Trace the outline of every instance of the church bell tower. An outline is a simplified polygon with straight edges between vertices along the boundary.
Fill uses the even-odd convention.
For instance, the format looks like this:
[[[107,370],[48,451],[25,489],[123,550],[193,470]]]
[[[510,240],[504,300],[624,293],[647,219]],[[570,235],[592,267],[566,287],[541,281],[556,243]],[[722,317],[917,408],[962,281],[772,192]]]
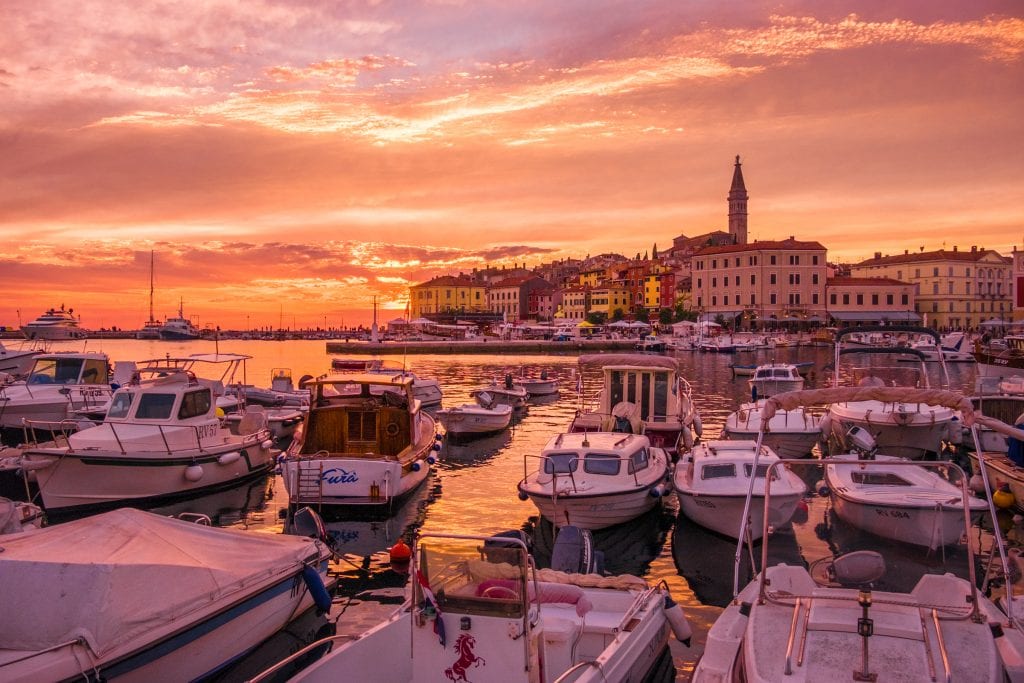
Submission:
[[[728,230],[736,244],[747,244],[747,206],[748,194],[745,187],[739,155],[736,155],[732,184],[728,195],[729,215],[729,226]]]

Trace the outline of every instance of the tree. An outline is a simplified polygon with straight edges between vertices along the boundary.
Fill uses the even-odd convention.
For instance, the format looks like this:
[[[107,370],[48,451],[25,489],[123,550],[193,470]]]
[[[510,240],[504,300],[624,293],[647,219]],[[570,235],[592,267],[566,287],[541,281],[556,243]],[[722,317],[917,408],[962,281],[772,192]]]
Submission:
[[[607,314],[602,311],[593,311],[588,313],[586,318],[588,322],[594,325],[604,325],[607,319]]]
[[[615,308],[613,312],[612,317],[613,321],[621,321],[624,317],[624,312],[622,308]]]
[[[673,321],[673,313],[672,309],[666,308],[662,308],[659,312],[659,323],[663,326],[670,325]]]
[[[634,316],[636,320],[643,322],[649,322],[650,318],[649,312],[644,308],[640,308],[636,311]]]

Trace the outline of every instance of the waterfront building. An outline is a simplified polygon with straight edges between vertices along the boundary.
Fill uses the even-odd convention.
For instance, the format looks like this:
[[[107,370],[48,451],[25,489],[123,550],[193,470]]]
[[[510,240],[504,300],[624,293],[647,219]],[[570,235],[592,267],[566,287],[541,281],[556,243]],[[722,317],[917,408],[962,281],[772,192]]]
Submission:
[[[884,277],[860,278],[839,276],[828,278],[826,282],[827,306],[828,316],[839,326],[856,324],[921,323],[921,316],[915,312],[916,298],[916,285]]]
[[[540,277],[530,274],[507,278],[492,285],[487,289],[487,300],[488,310],[501,316],[506,322],[517,322],[530,318],[529,303],[530,292],[548,289],[550,285]]]
[[[1013,300],[1012,259],[1002,256],[995,251],[973,246],[968,250],[960,250],[955,246],[950,250],[923,251],[883,256],[881,252],[876,252],[874,257],[850,266],[853,277],[885,277],[913,284],[916,288],[917,313],[921,315],[922,323],[935,328],[968,329],[993,319],[1002,320],[1011,315]]]
[[[538,321],[551,321],[555,313],[561,304],[561,293],[558,289],[548,286],[547,288],[532,290],[528,295],[528,317]]]
[[[609,321],[615,317],[616,311],[626,315],[630,310],[630,295],[628,289],[618,284],[607,284],[591,288],[587,313],[603,313]]]
[[[412,318],[428,316],[432,314],[449,313],[487,313],[486,287],[464,275],[458,276],[440,276],[421,284],[410,286],[410,314]]]
[[[817,241],[799,241],[792,237],[779,241],[757,241],[747,244],[737,244],[704,248],[693,255],[693,303],[707,319],[713,320],[720,316],[729,323],[746,328],[761,327],[779,322],[797,322],[820,323],[825,321],[826,248]]]
[[[561,305],[554,317],[569,321],[575,321],[577,322],[585,320],[589,310],[590,292],[588,288],[581,286],[573,286],[562,289],[561,293]]]
[[[651,312],[656,312],[663,308],[673,308],[675,301],[675,292],[677,279],[676,274],[669,266],[661,264],[655,264],[651,272],[644,278],[644,307]]]
[[[1015,245],[1011,256],[1012,262],[1012,289],[1014,297],[1013,302],[1012,322],[1018,322],[1024,320],[1024,251],[1018,251]]]

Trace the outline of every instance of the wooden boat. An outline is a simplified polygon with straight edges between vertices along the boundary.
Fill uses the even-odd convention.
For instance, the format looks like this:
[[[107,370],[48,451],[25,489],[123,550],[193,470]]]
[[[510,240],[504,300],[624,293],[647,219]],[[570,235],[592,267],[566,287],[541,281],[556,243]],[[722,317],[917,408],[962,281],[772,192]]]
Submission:
[[[524,476],[517,486],[520,499],[533,501],[542,515],[555,524],[570,524],[587,529],[599,529],[628,521],[653,508],[665,491],[669,462],[669,455],[662,448],[652,448],[647,437],[631,434],[594,432],[560,434],[549,441],[539,456],[524,456]],[[530,472],[530,463],[536,467]]]

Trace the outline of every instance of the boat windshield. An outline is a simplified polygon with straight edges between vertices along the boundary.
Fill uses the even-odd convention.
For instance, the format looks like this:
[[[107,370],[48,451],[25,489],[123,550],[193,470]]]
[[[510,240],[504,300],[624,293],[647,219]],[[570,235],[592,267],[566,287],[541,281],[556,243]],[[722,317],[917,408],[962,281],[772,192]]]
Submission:
[[[421,582],[425,582],[433,595],[441,612],[446,612],[515,618],[523,616],[527,577],[527,556],[525,547],[505,539],[425,537],[418,544],[417,561],[418,581],[413,581],[415,604],[421,608],[430,601]]]
[[[564,452],[562,453],[550,453],[544,456],[544,472],[547,474],[565,474],[577,471],[579,458],[575,452]]]
[[[107,412],[107,418],[111,418],[118,419],[127,417],[131,407],[134,396],[134,392],[125,391],[115,394],[112,399],[110,406]]]
[[[28,384],[61,384],[78,383],[85,360],[81,358],[45,358],[36,360],[27,381]]]
[[[584,471],[589,474],[609,475],[612,476],[619,474],[621,467],[621,463],[620,459],[617,455],[604,453],[587,453],[584,458]]]

